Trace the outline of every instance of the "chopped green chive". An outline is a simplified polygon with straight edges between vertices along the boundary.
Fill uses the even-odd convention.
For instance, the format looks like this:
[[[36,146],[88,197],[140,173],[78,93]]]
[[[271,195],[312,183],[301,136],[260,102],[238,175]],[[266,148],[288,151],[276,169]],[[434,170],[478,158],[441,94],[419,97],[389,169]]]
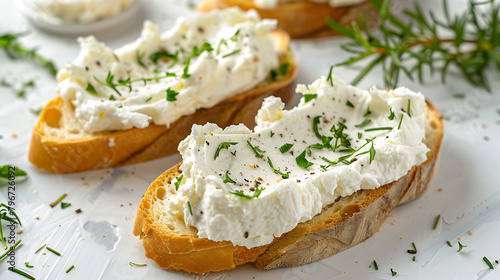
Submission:
[[[176,182],[174,183],[175,187],[176,192],[177,191],[180,185],[183,178],[183,174],[179,175],[181,176],[176,177]]]
[[[241,52],[241,49],[237,49],[239,50],[236,50],[228,54],[222,56],[222,58],[225,58],[231,56],[240,52]]]
[[[414,262],[416,258],[414,255],[412,259]]]
[[[34,268],[34,266],[29,264],[29,262],[25,262],[25,266],[28,268]]]
[[[270,133],[270,137],[272,138],[273,137],[275,133],[274,134],[271,130]]]
[[[392,127],[380,127],[376,128],[372,128],[363,130],[366,132],[373,131],[387,130],[391,130],[394,128]]]
[[[145,102],[145,103],[149,102],[152,98],[153,97],[150,97],[146,99]]]
[[[55,254],[58,256],[62,256],[60,255],[62,254],[57,251],[47,246],[46,249]]]
[[[360,132],[358,132],[358,139],[361,139],[363,134]]]
[[[15,243],[14,246],[11,247],[1,255],[0,256],[0,260],[1,260],[9,253],[13,250],[20,244],[22,240],[21,239]]]
[[[53,208],[54,207],[66,197],[68,195],[65,193],[55,201],[49,205]]]
[[[453,247],[451,243],[449,242],[451,241],[446,241],[446,242],[449,247]]]
[[[460,241],[458,241],[459,249],[456,251],[459,252],[465,247],[469,247],[465,245],[462,245]]]
[[[371,123],[371,119],[365,119],[364,121],[357,125],[354,126],[360,128],[361,128],[370,123]]]
[[[401,126],[403,119],[404,115],[402,113],[401,116],[398,126],[398,129],[402,128],[401,127]]]
[[[146,264],[138,264],[133,262],[129,262],[129,265],[132,266],[136,266],[143,267],[148,265]]]
[[[440,213],[436,218],[433,228],[435,230],[436,229],[438,224],[441,217]]]
[[[237,142],[223,142],[221,143],[220,143],[216,152],[214,156],[214,160],[216,160],[216,159],[219,155],[221,150],[224,149],[228,149],[231,145],[235,145],[239,143]]]
[[[46,245],[45,243],[44,245],[39,248],[39,249],[35,251],[35,255],[36,254],[43,249]]]
[[[113,100],[111,101],[115,100],[116,100],[116,99],[112,93],[109,97],[109,100]]]
[[[304,94],[304,99],[305,103],[307,103],[312,100],[317,98],[317,94]]]
[[[390,269],[392,276],[395,276],[397,274],[396,270],[395,272],[392,268]]]
[[[192,208],[190,203],[188,200],[187,204],[189,209],[190,214],[193,215]]]
[[[235,181],[230,178],[228,174],[229,170],[226,170],[225,173],[223,181],[223,183],[236,183]]]
[[[379,269],[378,266],[377,262],[374,260],[373,262],[375,270],[378,270]]]
[[[355,108],[355,106],[348,100],[346,103],[347,106],[353,108]]]
[[[411,117],[411,99],[408,99],[407,110],[408,116]]]
[[[65,272],[65,273],[69,273],[74,267],[74,265],[71,265]]]
[[[408,250],[406,251],[410,254],[416,254],[417,253],[417,249],[414,242],[412,242],[412,245],[414,249],[412,250]]]
[[[8,271],[9,270],[16,273],[29,279],[35,280],[35,277],[32,276],[27,273],[15,268],[16,267],[8,267]]]
[[[493,265],[492,264],[486,256],[484,257],[483,258],[484,262],[487,264],[490,269],[494,269]]]

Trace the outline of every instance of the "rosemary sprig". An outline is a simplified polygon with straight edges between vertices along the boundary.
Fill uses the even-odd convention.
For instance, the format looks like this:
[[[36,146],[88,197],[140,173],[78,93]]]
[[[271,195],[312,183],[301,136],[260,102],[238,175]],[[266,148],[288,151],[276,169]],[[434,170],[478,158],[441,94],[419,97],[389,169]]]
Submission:
[[[0,49],[4,49],[9,57],[13,59],[21,58],[26,59],[37,61],[44,67],[54,76],[58,73],[54,63],[37,53],[37,49],[33,49],[29,50],[24,48],[18,41],[19,38],[26,35],[28,33],[21,33],[19,34],[6,34],[0,35]]]
[[[441,74],[441,81],[445,84],[448,71],[452,65],[456,66],[467,81],[473,85],[491,91],[490,84],[485,76],[489,64],[493,63],[499,71],[500,69],[500,22],[499,18],[500,4],[496,0],[484,1],[469,1],[468,9],[461,14],[454,16],[449,15],[447,0],[443,0],[444,12],[444,20],[440,20],[431,10],[428,16],[423,12],[419,4],[415,4],[414,9],[403,12],[410,19],[406,22],[389,11],[390,0],[370,0],[371,4],[379,11],[381,36],[376,36],[369,31],[363,15],[359,15],[360,25],[352,23],[351,27],[347,28],[329,18],[327,20],[330,27],[353,41],[340,46],[343,50],[355,55],[335,66],[350,65],[365,59],[372,58],[371,62],[353,79],[352,84],[356,84],[361,80],[378,64],[382,65],[384,81],[387,87],[393,88],[397,86],[401,71],[412,81],[417,74],[419,82],[423,83],[423,73],[429,68],[431,75],[439,66]]]

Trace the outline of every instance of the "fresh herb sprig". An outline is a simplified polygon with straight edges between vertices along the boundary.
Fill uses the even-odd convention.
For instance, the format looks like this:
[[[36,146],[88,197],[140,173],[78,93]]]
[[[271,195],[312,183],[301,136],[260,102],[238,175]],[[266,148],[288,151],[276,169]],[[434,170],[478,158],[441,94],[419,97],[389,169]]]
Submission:
[[[40,55],[37,51],[37,49],[33,49],[29,50],[23,47],[18,40],[21,37],[27,35],[27,33],[19,33],[17,34],[6,34],[0,35],[0,49],[4,49],[7,55],[13,59],[17,59],[19,58],[37,61],[44,67],[54,76],[58,73],[54,63]]]
[[[216,160],[219,155],[221,150],[224,149],[228,149],[231,145],[235,145],[239,143],[237,142],[224,142],[220,143],[218,147],[214,156],[214,160]]]
[[[277,174],[281,175],[283,179],[288,179],[289,177],[290,172],[284,173],[274,168],[274,167],[270,158],[268,156],[267,158],[268,162],[270,166],[274,173],[275,172]]]
[[[467,10],[461,14],[454,16],[449,15],[447,0],[443,0],[444,14],[444,20],[440,20],[431,10],[428,17],[417,2],[413,10],[405,10],[404,14],[410,19],[406,22],[392,13],[389,9],[390,0],[370,0],[371,4],[379,11],[381,36],[374,35],[368,28],[363,15],[359,15],[360,25],[353,23],[349,29],[329,18],[327,20],[330,27],[339,33],[351,39],[352,42],[341,45],[342,49],[355,55],[347,60],[336,65],[341,66],[351,65],[362,60],[372,58],[371,62],[361,70],[351,83],[355,85],[361,80],[377,65],[381,64],[385,85],[391,88],[396,88],[401,72],[412,80],[416,74],[420,83],[424,83],[423,74],[428,68],[432,74],[436,68],[440,68],[442,84],[446,82],[446,77],[451,65],[456,66],[467,81],[473,85],[491,91],[490,84],[485,75],[488,70],[488,64],[493,63],[500,70],[500,22],[499,14],[500,3],[494,0],[486,1],[469,1]],[[446,37],[442,34],[451,34]]]

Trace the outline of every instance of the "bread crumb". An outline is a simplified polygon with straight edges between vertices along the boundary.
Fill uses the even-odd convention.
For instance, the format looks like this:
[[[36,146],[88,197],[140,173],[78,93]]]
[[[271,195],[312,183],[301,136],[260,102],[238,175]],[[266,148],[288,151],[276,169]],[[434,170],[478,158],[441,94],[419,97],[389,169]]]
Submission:
[[[436,190],[439,192],[442,192],[442,188],[440,188]]]
[[[12,133],[11,137],[13,138],[17,138],[17,134],[16,133]]]
[[[22,233],[22,230],[20,228],[17,232],[18,234]]]
[[[473,233],[470,231],[468,231],[468,234],[471,236]]]
[[[84,182],[83,185],[88,185],[88,183],[86,182]]]
[[[46,253],[41,254],[44,255],[46,255]]]
[[[40,219],[40,218],[37,214],[34,218],[38,220]]]
[[[354,263],[359,264],[359,262],[357,261]]]

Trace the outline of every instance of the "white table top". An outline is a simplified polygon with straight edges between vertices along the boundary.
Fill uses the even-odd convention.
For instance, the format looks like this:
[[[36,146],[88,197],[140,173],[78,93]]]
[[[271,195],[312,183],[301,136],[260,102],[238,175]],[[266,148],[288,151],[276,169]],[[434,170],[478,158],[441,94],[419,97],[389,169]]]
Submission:
[[[486,256],[492,262],[500,259],[500,145],[500,73],[492,67],[488,75],[493,86],[493,93],[473,88],[453,69],[446,85],[441,85],[439,75],[426,74],[427,82],[424,86],[403,77],[400,84],[421,92],[439,109],[445,118],[445,133],[437,173],[430,187],[418,200],[395,208],[377,234],[358,245],[326,259],[299,267],[260,271],[247,264],[230,271],[210,274],[202,279],[392,279],[390,269],[397,271],[396,279],[500,279],[500,266],[491,271],[482,259]],[[12,60],[0,51],[0,77],[19,84],[35,78],[36,88],[27,91],[25,99],[17,98],[11,89],[0,86],[0,164],[15,164],[28,172],[28,179],[16,186],[15,207],[23,223],[22,230],[15,238],[24,240],[16,253],[16,266],[41,279],[193,279],[190,275],[160,269],[153,261],[146,258],[140,240],[131,233],[138,205],[149,185],[157,176],[180,160],[178,155],[129,166],[65,175],[50,174],[34,167],[27,158],[32,131],[38,119],[29,109],[39,109],[56,96],[56,81],[45,69],[23,60]],[[45,33],[33,27],[17,10],[10,0],[0,0],[0,34],[30,31],[21,41],[28,47],[37,47],[42,55],[54,61],[59,68],[76,57],[79,49],[74,37],[66,37]],[[194,15],[187,1],[159,0],[142,0],[139,14],[133,18],[125,29],[97,36],[114,49],[138,37],[144,18],[159,24],[163,31],[172,25],[178,15]],[[321,75],[326,75],[330,66],[346,59],[348,54],[340,50],[339,44],[347,40],[339,38],[305,41],[292,41],[292,45],[300,66],[298,83],[309,83]],[[367,89],[372,85],[383,86],[381,70],[375,70],[358,85]],[[362,65],[349,68],[336,67],[332,73],[347,81],[352,80]],[[7,270],[9,265],[5,259],[0,264],[0,279],[26,279]],[[59,207],[52,208],[48,205],[64,193],[69,194],[64,201],[73,204],[64,210]],[[441,1],[421,0],[422,7],[441,13]],[[45,243],[63,254],[59,257],[45,250],[35,255],[36,250]],[[450,1],[453,11],[465,10],[466,0]],[[0,186],[0,202],[7,201],[7,186]],[[408,252],[413,241],[417,247],[416,262]],[[438,213],[442,218],[435,231],[433,225]],[[146,267],[129,266],[130,261],[137,263],[147,263]],[[409,3],[394,1],[396,10]],[[459,239],[467,247],[457,253]],[[377,260],[379,271],[374,271],[372,261]],[[29,261],[35,268],[25,268],[24,263]],[[76,266],[69,274],[64,273],[71,265]],[[465,93],[465,98],[453,97],[458,93]],[[77,208],[84,210],[81,214],[74,213]],[[454,248],[447,246],[446,241],[450,241]]]

